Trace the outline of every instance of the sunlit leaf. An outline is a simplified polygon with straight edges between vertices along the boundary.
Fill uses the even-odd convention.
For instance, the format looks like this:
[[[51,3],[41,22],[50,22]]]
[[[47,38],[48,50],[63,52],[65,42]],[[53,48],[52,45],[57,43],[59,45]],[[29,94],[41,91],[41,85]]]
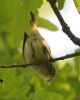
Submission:
[[[49,21],[43,18],[39,17],[37,18],[38,24],[38,26],[48,29],[52,31],[57,31],[58,30],[57,26],[52,23]]]
[[[80,0],[74,0],[75,5],[79,13],[80,13]]]

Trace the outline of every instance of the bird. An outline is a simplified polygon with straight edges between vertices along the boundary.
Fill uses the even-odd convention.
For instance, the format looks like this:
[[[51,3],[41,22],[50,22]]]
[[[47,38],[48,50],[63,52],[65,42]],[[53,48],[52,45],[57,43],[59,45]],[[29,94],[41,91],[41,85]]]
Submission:
[[[38,30],[37,24],[36,17],[32,11],[30,11],[31,20],[30,21],[31,28],[31,32],[29,36],[28,36],[27,32],[24,32],[23,45],[23,56],[26,63],[39,63],[39,64],[32,66],[32,69],[39,74],[44,77],[49,79],[50,78],[54,76],[55,76],[55,69],[53,65],[50,61],[51,57],[51,51],[49,47],[47,42],[46,41],[40,34]]]

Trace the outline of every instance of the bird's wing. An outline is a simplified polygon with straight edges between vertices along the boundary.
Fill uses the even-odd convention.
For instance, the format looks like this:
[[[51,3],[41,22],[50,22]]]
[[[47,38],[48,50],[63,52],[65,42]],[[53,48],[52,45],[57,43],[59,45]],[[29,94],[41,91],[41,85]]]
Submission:
[[[25,31],[24,33],[23,44],[23,56],[24,58],[24,54],[25,44],[26,42],[29,37]]]

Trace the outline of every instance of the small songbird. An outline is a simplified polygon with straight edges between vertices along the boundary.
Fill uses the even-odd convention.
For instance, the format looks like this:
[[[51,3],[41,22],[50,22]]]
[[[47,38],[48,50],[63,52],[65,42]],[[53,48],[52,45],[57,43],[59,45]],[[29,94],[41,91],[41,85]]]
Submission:
[[[35,15],[31,12],[30,11],[31,18],[30,22],[31,26],[31,33],[29,37],[26,32],[24,33],[23,48],[23,56],[25,60],[26,63],[39,63],[39,65],[36,65],[32,66],[33,69],[40,74],[45,77],[49,77],[47,78],[52,77],[55,75],[55,69],[53,65],[49,60],[51,59],[51,52],[49,47],[46,41],[40,34],[37,28],[37,23]],[[45,62],[47,63],[44,63]]]

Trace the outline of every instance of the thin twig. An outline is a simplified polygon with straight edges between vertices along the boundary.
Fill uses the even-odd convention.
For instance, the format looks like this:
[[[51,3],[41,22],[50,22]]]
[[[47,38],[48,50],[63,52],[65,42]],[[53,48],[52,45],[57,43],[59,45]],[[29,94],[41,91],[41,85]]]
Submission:
[[[80,56],[80,52],[76,53],[68,54],[67,55],[53,59],[51,61],[53,62],[66,59],[78,56]]]
[[[36,63],[32,63],[24,64],[20,64],[10,65],[4,66],[6,65],[1,65],[0,68],[12,68],[23,67],[27,67],[37,65],[39,65],[47,62],[38,62]],[[65,56],[60,57],[53,59],[52,57],[51,60],[48,62],[55,62],[60,60],[64,60],[65,59],[74,57],[79,56],[80,56],[80,53],[72,53],[74,54],[69,54]]]
[[[62,27],[63,32],[71,39],[73,43],[79,46],[80,46],[80,38],[75,36],[71,31],[70,28],[65,22],[63,18],[58,9],[56,5],[56,0],[47,0],[50,4],[53,10],[59,21]]]

